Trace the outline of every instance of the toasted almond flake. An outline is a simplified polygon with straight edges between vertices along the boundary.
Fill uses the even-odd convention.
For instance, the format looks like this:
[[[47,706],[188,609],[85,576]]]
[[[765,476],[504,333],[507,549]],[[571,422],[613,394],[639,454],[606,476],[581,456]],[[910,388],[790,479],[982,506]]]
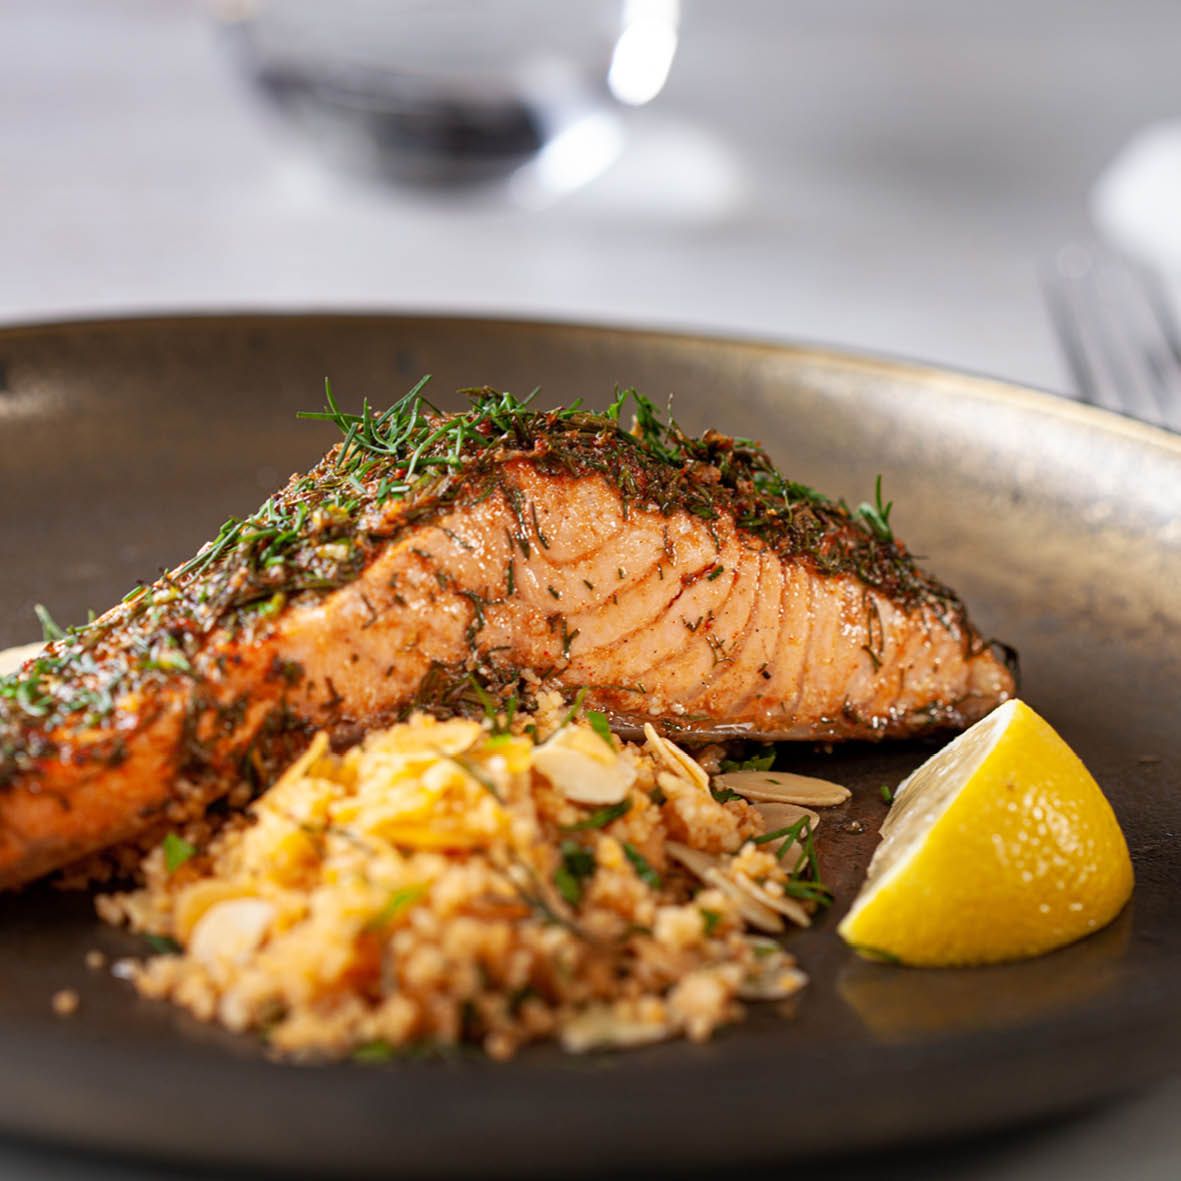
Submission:
[[[205,912],[194,926],[187,951],[197,960],[207,965],[222,961],[243,964],[260,945],[268,932],[275,916],[275,906],[262,899],[244,897],[218,903]]]
[[[245,888],[214,879],[203,879],[183,889],[176,902],[173,917],[176,937],[182,944],[187,942],[202,917],[216,905],[242,897],[250,897]]]
[[[774,802],[755,801],[752,805],[762,818],[767,832],[771,832],[790,827],[806,816],[809,820],[810,830],[814,833],[819,825],[820,817],[818,813],[795,804]]]
[[[621,1016],[609,1005],[592,1005],[575,1016],[562,1027],[560,1036],[563,1048],[572,1053],[583,1053],[597,1049],[626,1048],[655,1043],[671,1036],[674,1031],[668,1021],[634,1019]]]
[[[84,957],[84,961],[87,968],[93,970],[100,970],[105,966],[107,961],[106,956],[100,949],[89,949]]]
[[[115,961],[111,966],[111,974],[114,978],[126,981],[134,980],[139,966],[136,960],[129,957],[125,957]]]
[[[575,802],[594,805],[612,805],[620,803],[627,795],[638,775],[632,763],[618,756],[617,752],[586,726],[567,725],[533,752],[533,766],[568,799]]]
[[[666,846],[667,853],[697,876],[704,880],[706,873],[721,866],[721,860],[715,856],[675,841],[667,841]]]
[[[692,783],[703,791],[709,791],[709,775],[700,764],[683,750],[659,734],[650,723],[645,723],[644,732],[647,743],[653,754],[663,762],[675,775]]]
[[[793,899],[773,897],[762,890],[745,875],[740,873],[731,874],[726,862],[719,858],[670,840],[666,845],[668,853],[707,884],[719,889],[734,901],[744,919],[760,930],[778,932],[784,929],[778,914],[783,914],[803,926],[811,925],[808,916]]]
[[[782,919],[776,910],[763,904],[760,900],[739,886],[720,869],[715,868],[708,871],[704,878],[706,883],[719,889],[733,900],[742,917],[751,925],[762,931],[773,933],[780,933],[785,929]]]
[[[849,789],[828,781],[788,772],[768,771],[732,771],[716,777],[717,784],[753,801],[823,807],[839,805],[851,797]]]
[[[809,914],[797,900],[785,895],[777,896],[770,893],[742,871],[735,870],[733,874],[734,883],[761,904],[780,913],[802,927],[808,927],[812,924]]]
[[[757,1001],[783,1000],[801,991],[808,983],[808,975],[796,967],[782,963],[765,968],[760,965],[760,971],[744,979],[738,994],[742,1000]]]
[[[43,643],[37,642],[6,649],[0,652],[0,676],[8,675],[15,672],[28,660],[40,654],[44,647]]]

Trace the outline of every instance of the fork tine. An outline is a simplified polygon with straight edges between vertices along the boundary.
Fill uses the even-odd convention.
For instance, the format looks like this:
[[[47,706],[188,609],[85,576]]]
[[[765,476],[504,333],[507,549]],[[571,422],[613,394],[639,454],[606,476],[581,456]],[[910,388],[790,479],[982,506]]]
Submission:
[[[1116,256],[1073,245],[1059,252],[1053,272],[1043,281],[1049,315],[1080,396],[1086,401],[1160,425],[1181,429],[1181,336],[1159,277],[1141,268],[1134,268]]]
[[[1122,395],[1125,411],[1146,421],[1160,423],[1162,412],[1162,388],[1151,360],[1152,352],[1146,344],[1144,331],[1145,311],[1143,292],[1137,288],[1135,276],[1127,267],[1108,257],[1101,256],[1091,273],[1088,287],[1093,318],[1093,332],[1108,366],[1118,394]]]
[[[1102,390],[1097,383],[1090,367],[1077,319],[1070,305],[1064,282],[1059,276],[1047,271],[1042,276],[1042,291],[1055,336],[1060,346],[1076,392],[1082,401],[1116,410],[1120,407],[1105,404]]]

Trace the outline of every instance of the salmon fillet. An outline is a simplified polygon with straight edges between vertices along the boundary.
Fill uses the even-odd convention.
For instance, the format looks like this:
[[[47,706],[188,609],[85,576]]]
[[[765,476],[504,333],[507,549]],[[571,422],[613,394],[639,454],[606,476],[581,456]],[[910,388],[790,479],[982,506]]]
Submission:
[[[416,389],[383,414],[343,415],[329,393],[329,411],[347,436],[310,473],[295,476],[248,519],[231,521],[197,556],[82,628],[72,629],[0,684],[0,886],[16,886],[93,853],[185,822],[234,789],[236,802],[262,788],[324,728],[341,744],[417,709],[509,710],[520,697],[548,685],[605,712],[621,732],[650,723],[684,741],[724,738],[839,740],[901,736],[972,723],[1014,692],[1012,663],[974,630],[958,597],[920,569],[890,530],[886,505],[849,509],[780,476],[757,445],[711,432],[697,440],[662,422],[637,394],[635,428],[621,430],[622,394],[604,416],[574,409],[542,413],[492,390],[470,391],[470,410],[443,416]]]

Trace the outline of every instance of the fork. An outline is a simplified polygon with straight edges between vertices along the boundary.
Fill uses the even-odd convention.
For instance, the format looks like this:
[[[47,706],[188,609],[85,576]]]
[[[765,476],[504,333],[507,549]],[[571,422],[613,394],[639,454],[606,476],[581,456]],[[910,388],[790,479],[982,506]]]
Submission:
[[[1045,274],[1043,288],[1051,321],[1081,400],[1176,431],[1181,431],[1181,336],[1170,302],[1158,274],[1098,247],[1073,244],[1062,248]]]

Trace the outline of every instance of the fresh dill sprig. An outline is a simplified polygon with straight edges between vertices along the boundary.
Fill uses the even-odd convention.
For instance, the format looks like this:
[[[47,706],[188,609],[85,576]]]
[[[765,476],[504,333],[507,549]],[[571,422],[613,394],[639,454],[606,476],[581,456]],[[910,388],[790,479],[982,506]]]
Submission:
[[[893,531],[888,519],[893,507],[893,501],[883,503],[882,494],[882,477],[879,473],[876,479],[875,488],[875,501],[873,505],[863,501],[853,512],[852,516],[866,522],[880,540],[891,543],[894,539]]]
[[[55,622],[47,608],[39,603],[34,605],[34,612],[42,628],[43,641],[47,643],[65,638],[67,632]]]

